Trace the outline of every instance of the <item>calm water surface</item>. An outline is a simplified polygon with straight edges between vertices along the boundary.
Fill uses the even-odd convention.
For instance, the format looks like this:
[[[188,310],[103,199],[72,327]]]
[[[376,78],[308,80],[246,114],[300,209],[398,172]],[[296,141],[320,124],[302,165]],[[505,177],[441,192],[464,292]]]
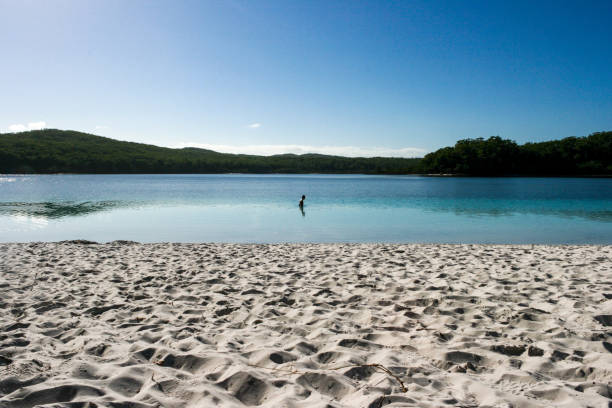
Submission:
[[[145,242],[173,241],[180,242],[432,242],[455,243],[585,243],[612,244],[612,179],[548,178],[436,178],[409,176],[318,175],[43,175],[39,176],[0,176],[0,242],[48,241],[86,239],[103,242],[121,239]],[[302,193],[307,196],[303,214],[297,205]]]

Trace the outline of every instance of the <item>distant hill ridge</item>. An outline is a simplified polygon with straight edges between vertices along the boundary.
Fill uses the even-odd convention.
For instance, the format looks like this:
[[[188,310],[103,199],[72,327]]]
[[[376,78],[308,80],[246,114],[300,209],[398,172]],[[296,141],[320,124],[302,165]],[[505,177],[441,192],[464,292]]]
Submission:
[[[192,147],[174,149],[139,143],[127,142],[70,130],[45,129],[27,132],[0,134],[0,173],[99,173],[103,174],[138,173],[268,173],[391,174],[441,174],[483,176],[534,175],[551,176],[566,176],[612,175],[612,132],[597,132],[585,137],[570,137],[559,140],[519,145],[513,141],[494,136],[487,139],[480,138],[459,140],[453,147],[446,147],[428,154],[423,158],[352,158],[317,154],[260,156],[239,154],[228,154]]]
[[[377,174],[403,174],[416,173],[421,159],[393,158],[352,158],[317,154],[260,156],[252,155],[219,153],[214,151],[192,147],[174,149],[139,143],[120,141],[108,138],[70,130],[45,129],[26,132],[0,134],[0,173],[182,173],[354,173]]]

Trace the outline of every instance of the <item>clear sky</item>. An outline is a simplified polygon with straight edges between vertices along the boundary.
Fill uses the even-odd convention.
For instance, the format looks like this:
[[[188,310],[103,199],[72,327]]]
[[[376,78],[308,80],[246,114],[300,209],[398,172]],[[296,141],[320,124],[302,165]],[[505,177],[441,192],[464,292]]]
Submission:
[[[43,127],[78,130],[120,139],[169,146],[200,146],[220,150],[269,154],[288,151],[311,151],[352,155],[416,155],[455,143],[459,139],[498,135],[518,142],[548,140],[612,129],[612,1],[349,1],[236,0],[218,1],[90,0],[56,1],[0,0],[0,132]]]

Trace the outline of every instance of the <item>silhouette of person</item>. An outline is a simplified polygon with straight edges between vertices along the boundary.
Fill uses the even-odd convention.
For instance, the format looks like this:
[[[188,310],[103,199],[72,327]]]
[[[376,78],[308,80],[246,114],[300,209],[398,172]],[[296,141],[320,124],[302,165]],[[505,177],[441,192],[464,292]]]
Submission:
[[[300,210],[302,214],[302,216],[305,216],[304,207],[304,201],[306,197],[305,195],[302,195],[302,197],[298,205]]]

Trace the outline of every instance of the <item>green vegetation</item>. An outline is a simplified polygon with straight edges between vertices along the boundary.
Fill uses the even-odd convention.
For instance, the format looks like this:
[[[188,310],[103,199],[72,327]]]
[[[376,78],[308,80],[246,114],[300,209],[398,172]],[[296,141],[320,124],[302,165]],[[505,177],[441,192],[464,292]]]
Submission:
[[[225,154],[203,149],[194,148],[172,149],[137,143],[119,141],[107,138],[79,132],[49,129],[28,132],[0,134],[0,173],[229,173],[343,173],[398,174],[417,173],[420,159],[388,158],[352,158],[314,154],[296,155],[291,154],[270,156],[264,156]]]
[[[173,149],[129,142],[124,142],[80,132],[46,129],[28,132],[0,134],[0,173],[251,173],[353,173],[376,174],[455,174],[480,176],[529,175],[557,176],[562,175],[612,175],[612,132],[598,132],[586,137],[570,137],[555,141],[518,145],[513,141],[496,137],[460,140],[452,147],[443,148],[426,155],[423,159],[385,158],[352,158],[314,154],[262,156],[227,154],[196,148]]]
[[[519,145],[512,141],[496,137],[460,140],[454,146],[440,149],[425,156],[421,164],[421,172],[433,174],[456,174],[480,176],[529,175],[556,176],[567,175],[575,176],[586,175],[612,175],[612,132],[596,132],[587,137],[570,137],[560,140]]]

